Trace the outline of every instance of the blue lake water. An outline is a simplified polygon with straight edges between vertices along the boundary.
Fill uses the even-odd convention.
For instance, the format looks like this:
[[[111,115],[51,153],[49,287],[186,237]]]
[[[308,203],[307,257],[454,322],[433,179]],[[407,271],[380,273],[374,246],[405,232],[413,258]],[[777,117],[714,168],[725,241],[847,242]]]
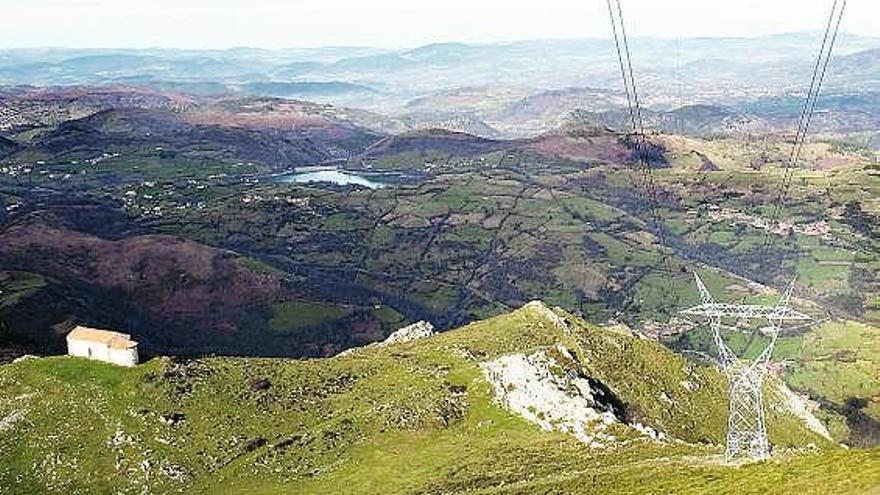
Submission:
[[[297,172],[283,175],[278,178],[279,182],[296,183],[318,183],[322,182],[331,183],[339,185],[358,185],[373,189],[377,189],[389,185],[374,179],[369,179],[355,173],[336,170],[320,170],[318,171]]]

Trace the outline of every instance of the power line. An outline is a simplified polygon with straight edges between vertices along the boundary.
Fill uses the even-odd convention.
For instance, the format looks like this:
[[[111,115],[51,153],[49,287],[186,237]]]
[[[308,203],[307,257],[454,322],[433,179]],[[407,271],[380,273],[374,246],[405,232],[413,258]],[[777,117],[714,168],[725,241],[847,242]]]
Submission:
[[[645,137],[641,108],[641,104],[636,85],[630,50],[624,22],[622,8],[619,0],[616,0],[617,14],[615,18],[615,10],[612,6],[611,0],[607,0],[611,20],[618,60],[625,89],[633,136],[644,184],[649,194],[649,207],[654,222],[659,225],[659,217],[657,213],[657,203],[656,190],[649,158],[647,152],[647,141]],[[621,38],[623,43],[623,49],[621,49]],[[620,30],[620,35],[618,35],[618,25]]]
[[[608,8],[619,66],[627,100],[627,106],[643,184],[648,196],[648,207],[652,222],[660,238],[662,262],[670,287],[670,292],[674,294],[674,282],[671,265],[666,251],[667,239],[665,228],[660,215],[658,195],[653,171],[648,153],[648,144],[644,129],[640,99],[636,84],[629,44],[620,0],[606,0]]]
[[[824,81],[842,20],[847,0],[834,0],[827,22],[822,44],[815,63],[809,89],[800,115],[797,133],[789,158],[784,169],[782,182],[767,226],[768,230],[765,234],[762,246],[760,259],[765,259],[776,238],[771,229],[778,221],[788,201],[795,169],[799,161],[815,111],[821,88]],[[781,270],[786,260],[785,252],[778,263]]]

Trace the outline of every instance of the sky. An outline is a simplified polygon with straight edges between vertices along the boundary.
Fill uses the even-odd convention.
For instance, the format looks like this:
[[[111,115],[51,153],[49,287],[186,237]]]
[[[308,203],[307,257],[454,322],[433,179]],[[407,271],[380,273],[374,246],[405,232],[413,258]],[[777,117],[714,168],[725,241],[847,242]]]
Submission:
[[[332,46],[414,47],[439,41],[492,42],[549,38],[609,38],[610,27],[605,0],[129,0],[0,0],[0,47],[138,48],[155,47],[186,48],[223,48],[239,46],[270,48]],[[631,37],[754,36],[785,32],[822,29],[833,0],[621,0]],[[842,29],[849,33],[880,36],[880,0],[849,0]]]

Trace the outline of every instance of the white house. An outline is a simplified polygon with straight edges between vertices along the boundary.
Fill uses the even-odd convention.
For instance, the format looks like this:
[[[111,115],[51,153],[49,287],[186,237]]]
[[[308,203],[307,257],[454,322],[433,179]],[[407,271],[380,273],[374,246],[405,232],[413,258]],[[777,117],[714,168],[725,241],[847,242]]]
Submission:
[[[69,355],[107,362],[122,366],[132,367],[137,365],[139,361],[138,348],[138,342],[131,340],[131,335],[111,331],[96,329],[77,325],[66,337]]]

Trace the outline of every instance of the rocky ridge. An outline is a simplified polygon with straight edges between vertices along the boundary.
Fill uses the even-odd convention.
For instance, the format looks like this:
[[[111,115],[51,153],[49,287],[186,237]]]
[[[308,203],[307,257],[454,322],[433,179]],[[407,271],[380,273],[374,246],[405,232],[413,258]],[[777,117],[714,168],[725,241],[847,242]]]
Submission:
[[[411,342],[427,338],[436,334],[434,327],[430,322],[424,321],[420,321],[401,328],[395,331],[383,341],[370,344],[366,346],[352,348],[342,352],[337,356],[348,356],[368,348],[384,347],[389,345],[403,343]]]

